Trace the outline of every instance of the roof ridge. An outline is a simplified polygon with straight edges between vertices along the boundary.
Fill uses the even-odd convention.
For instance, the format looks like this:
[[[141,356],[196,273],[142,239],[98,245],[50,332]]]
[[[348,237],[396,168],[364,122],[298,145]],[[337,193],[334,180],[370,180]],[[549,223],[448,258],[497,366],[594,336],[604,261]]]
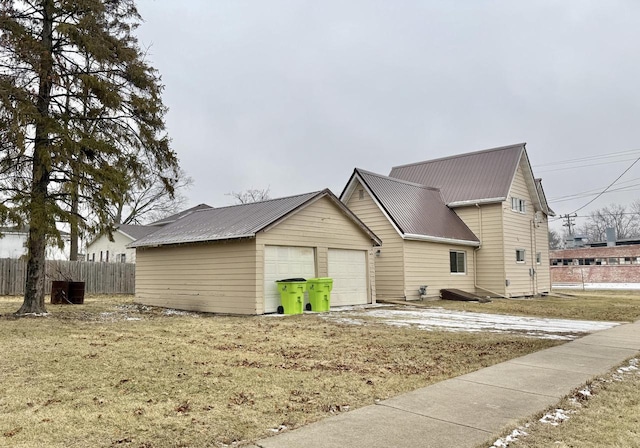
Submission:
[[[393,166],[392,169],[401,168],[412,166],[419,165],[447,160],[451,160],[463,157],[498,151],[501,151],[519,147],[525,148],[526,142],[486,149],[465,153],[433,159],[410,163],[401,165]]]
[[[422,184],[406,181],[401,179],[383,175],[365,170],[357,168],[355,170],[360,173],[363,173],[381,178],[398,183],[416,187],[424,189],[429,190],[440,192],[439,188]]]
[[[239,204],[235,204],[219,207],[214,207],[207,209],[196,210],[192,213],[209,212],[215,210],[220,210],[251,205],[254,204],[261,204],[269,202],[279,201],[298,197],[309,196],[314,196],[320,194],[326,190],[320,190],[311,192],[294,195],[264,200]]]

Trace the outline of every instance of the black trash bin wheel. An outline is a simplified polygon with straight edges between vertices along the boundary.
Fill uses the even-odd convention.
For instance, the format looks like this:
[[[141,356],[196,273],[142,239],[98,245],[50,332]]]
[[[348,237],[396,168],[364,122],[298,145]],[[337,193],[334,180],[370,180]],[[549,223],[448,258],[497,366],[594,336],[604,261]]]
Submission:
[[[311,303],[307,303],[306,306],[306,310],[308,311],[312,311],[312,307]]]
[[[278,306],[277,309],[277,313],[280,314],[284,314],[284,310],[283,306]]]

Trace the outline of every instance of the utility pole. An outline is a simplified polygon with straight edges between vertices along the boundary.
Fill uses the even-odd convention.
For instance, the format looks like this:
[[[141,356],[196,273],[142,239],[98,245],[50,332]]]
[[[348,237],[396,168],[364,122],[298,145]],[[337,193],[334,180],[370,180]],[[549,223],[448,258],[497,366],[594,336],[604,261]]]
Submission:
[[[577,217],[577,213],[572,213],[574,214],[569,214],[561,215],[560,218],[567,221],[563,224],[564,227],[568,227],[568,230],[569,236],[573,237],[573,227],[575,224],[575,220],[573,220]]]

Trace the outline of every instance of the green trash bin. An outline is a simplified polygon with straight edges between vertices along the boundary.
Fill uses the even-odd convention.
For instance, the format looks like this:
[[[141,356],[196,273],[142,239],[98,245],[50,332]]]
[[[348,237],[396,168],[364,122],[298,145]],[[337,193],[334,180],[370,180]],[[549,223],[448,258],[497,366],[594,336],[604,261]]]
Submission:
[[[307,305],[307,310],[321,312],[330,310],[330,295],[333,285],[333,278],[313,278],[307,280],[307,288],[309,295],[309,302]]]
[[[306,290],[307,284],[306,280],[302,278],[295,278],[276,281],[281,299],[281,306],[279,306],[277,310],[279,314],[285,314],[289,315],[298,314],[302,314],[304,309],[304,294]]]

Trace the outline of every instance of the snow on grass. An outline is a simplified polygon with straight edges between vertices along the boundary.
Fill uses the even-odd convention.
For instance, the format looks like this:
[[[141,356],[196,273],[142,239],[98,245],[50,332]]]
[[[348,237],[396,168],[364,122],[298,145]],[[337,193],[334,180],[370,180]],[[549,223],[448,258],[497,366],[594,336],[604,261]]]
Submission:
[[[587,321],[564,319],[541,318],[457,311],[438,308],[410,308],[396,309],[388,307],[348,307],[336,309],[332,309],[331,313],[323,314],[323,318],[344,323],[361,324],[372,319],[381,323],[394,326],[406,327],[410,326],[425,330],[436,330],[478,332],[517,333],[539,338],[569,340],[574,339],[582,334],[610,328],[620,324],[613,322]]]
[[[524,427],[520,427],[514,430],[508,435],[503,438],[498,439],[490,446],[493,447],[500,448],[504,448],[508,447],[510,443],[516,441],[521,437],[525,437],[529,434],[523,430],[527,428],[531,425],[527,423]]]
[[[553,426],[557,426],[564,421],[570,418],[568,414],[574,413],[575,411],[559,409],[555,409],[554,411],[546,414],[539,420],[539,422],[552,425]]]

